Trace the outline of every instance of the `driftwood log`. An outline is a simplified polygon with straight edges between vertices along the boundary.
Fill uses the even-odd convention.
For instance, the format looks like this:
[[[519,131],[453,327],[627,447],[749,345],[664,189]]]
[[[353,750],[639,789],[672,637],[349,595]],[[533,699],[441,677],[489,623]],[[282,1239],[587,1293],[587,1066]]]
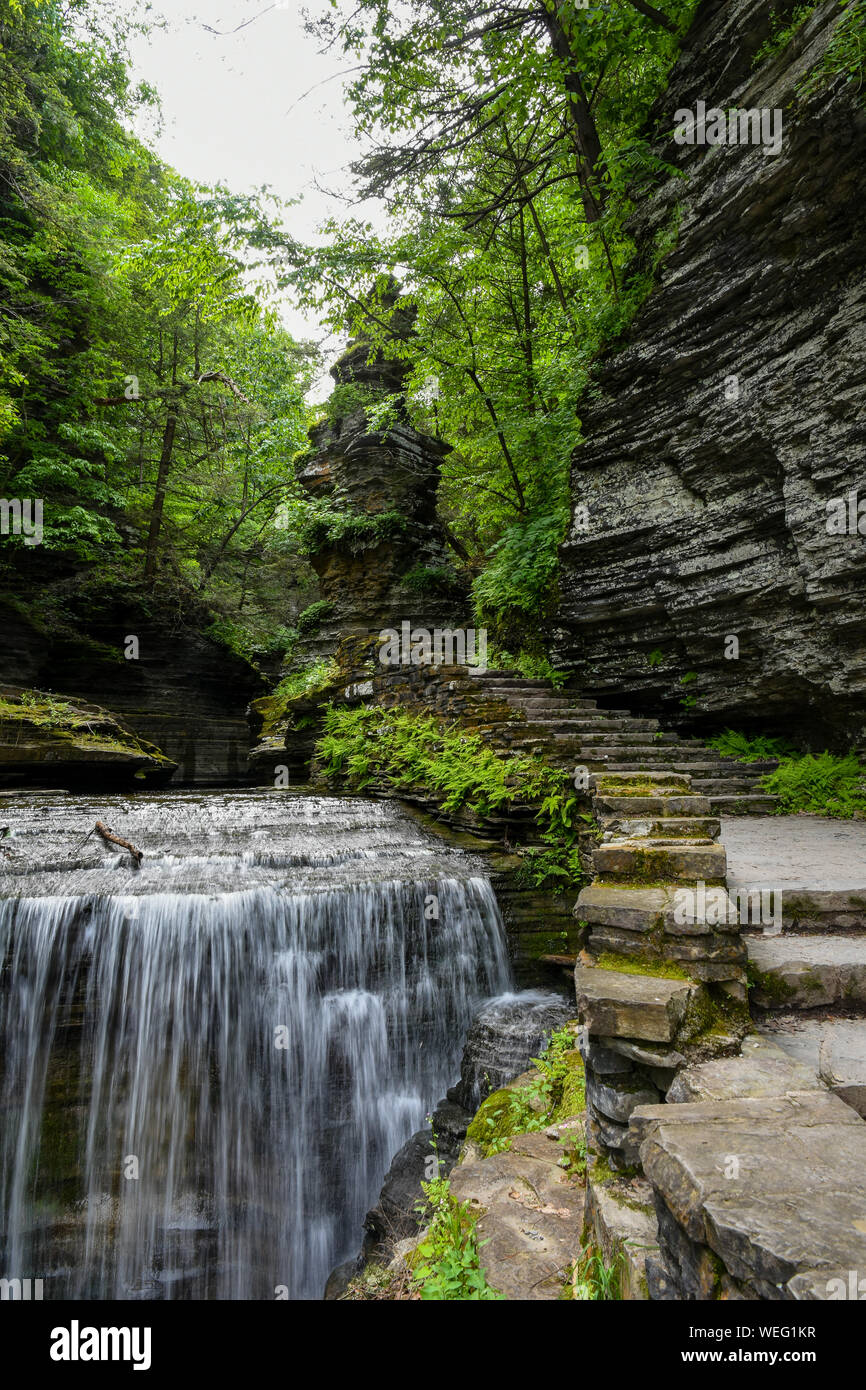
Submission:
[[[96,821],[95,830],[100,836],[105,841],[119,846],[127,850],[131,855],[137,867],[140,867],[143,856],[143,852],[135,848],[129,841],[117,836],[100,821]]]

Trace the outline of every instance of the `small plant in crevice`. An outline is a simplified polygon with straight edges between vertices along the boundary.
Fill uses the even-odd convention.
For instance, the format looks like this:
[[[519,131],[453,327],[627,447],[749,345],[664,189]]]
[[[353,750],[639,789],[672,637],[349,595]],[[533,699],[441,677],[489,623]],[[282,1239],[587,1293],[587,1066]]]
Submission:
[[[617,1251],[609,1264],[603,1254],[594,1244],[590,1243],[582,1251],[572,1268],[563,1295],[571,1299],[585,1301],[618,1301],[622,1299],[622,1255]]]
[[[501,1301],[504,1296],[491,1286],[481,1265],[476,1227],[477,1219],[468,1202],[459,1203],[451,1192],[448,1178],[438,1178],[421,1184],[426,1200],[418,1209],[423,1215],[432,1209],[432,1215],[425,1236],[416,1247],[412,1264],[412,1282],[422,1301]]]

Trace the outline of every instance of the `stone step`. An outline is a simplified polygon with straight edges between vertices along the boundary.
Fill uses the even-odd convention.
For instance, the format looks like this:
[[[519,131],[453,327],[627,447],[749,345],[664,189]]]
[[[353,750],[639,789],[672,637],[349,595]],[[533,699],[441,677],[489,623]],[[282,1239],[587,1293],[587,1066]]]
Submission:
[[[648,785],[657,788],[667,787],[678,790],[687,790],[691,784],[691,777],[687,774],[672,775],[667,772],[651,771],[642,772],[628,771],[614,775],[610,770],[591,775],[590,784],[604,794],[611,791],[618,792],[620,788],[641,788]]]
[[[622,732],[628,734],[632,732],[653,731],[648,726],[649,721],[628,721],[621,719],[602,719],[597,716],[589,719],[552,717],[539,719],[534,717],[526,722],[551,731],[566,732],[576,736],[586,733],[605,733]]]
[[[805,1066],[842,1100],[866,1119],[866,1023],[860,1018],[852,1019],[818,1015],[804,1017],[794,1012],[770,1015],[758,1027],[759,1034],[789,1057]],[[862,1188],[862,1172],[859,1181]]]
[[[675,842],[640,840],[636,841],[621,841],[599,845],[593,853],[593,863],[596,873],[605,878],[653,882],[703,880],[707,881],[724,880],[726,872],[726,855],[724,846],[710,842]]]
[[[650,1298],[710,1300],[728,1291],[735,1298],[827,1301],[833,1286],[847,1291],[851,1270],[856,1284],[866,1266],[866,1231],[861,1179],[866,1168],[866,1127],[852,1109],[822,1088],[786,1093],[641,1107],[630,1116],[630,1133],[648,1181],[654,1186],[661,1248],[677,1255],[661,1267],[647,1263]],[[728,1165],[736,1157],[736,1172]]]
[[[655,887],[633,887],[610,882],[596,881],[581,890],[574,911],[575,918],[594,927],[602,927],[630,933],[651,934],[661,929],[670,934],[707,934],[710,929],[703,923],[695,923],[695,914],[700,911],[695,896],[681,903],[679,890],[672,884]],[[738,932],[735,909],[727,897],[721,900],[723,911],[718,914],[723,920],[713,926],[711,930],[735,936]],[[690,929],[697,925],[697,933]],[[708,892],[723,890],[704,890]]]
[[[678,764],[693,763],[703,768],[719,766],[707,761],[706,751],[700,748],[692,749],[677,746],[661,745],[651,741],[644,745],[632,744],[631,739],[632,735],[629,733],[606,745],[593,744],[586,749],[599,759],[615,759],[622,762],[629,761],[639,761],[648,765],[658,764],[674,767]]]
[[[769,794],[741,793],[739,794],[715,794],[708,798],[713,811],[722,816],[772,815],[778,804],[778,797]]]
[[[633,757],[626,759],[618,760],[584,759],[591,771],[602,771],[606,769],[612,773],[631,772],[635,773],[656,771],[660,767],[674,775],[685,773],[692,775],[695,785],[704,788],[708,782],[722,781],[721,773],[711,765],[696,761],[690,762],[670,757],[661,759],[657,762],[647,759]]]
[[[627,734],[629,744],[636,746],[647,747],[667,748],[676,747],[677,752],[682,745],[677,741],[677,736],[669,733],[662,734],[629,730]],[[619,733],[604,732],[584,734],[581,740],[589,747],[605,747],[609,746],[618,747],[623,739],[623,735]]]
[[[579,963],[574,972],[576,1000],[579,1019],[592,1035],[669,1043],[673,1040],[696,988],[691,982],[601,969]]]
[[[810,1009],[835,1005],[851,1011],[866,1012],[866,934],[845,936],[833,935],[785,933],[777,936],[760,935],[747,937],[747,947],[753,973],[757,981],[750,993],[751,1002],[763,1009]]]
[[[736,799],[737,794],[751,794],[755,796],[763,795],[755,785],[754,781],[741,777],[703,776],[699,774],[694,780],[695,790],[713,798],[721,796],[729,796]]]
[[[512,691],[534,691],[554,694],[554,689],[550,682],[542,679],[525,678],[520,676],[512,676],[489,671],[482,673],[473,674],[470,670],[474,680],[486,688],[491,688]]]
[[[709,800],[705,797],[680,793],[667,795],[637,796],[600,794],[596,796],[595,807],[598,814],[606,816],[669,816],[674,817],[684,815],[708,816],[711,808]]]
[[[564,710],[575,710],[590,711],[597,710],[597,702],[592,700],[576,699],[571,697],[559,696],[522,694],[518,695],[508,691],[508,698],[511,703],[523,709],[544,712],[558,712]]]
[[[691,839],[702,838],[716,840],[720,833],[720,821],[718,817],[708,817],[650,816],[643,818],[605,813],[598,816],[599,823],[605,831],[616,832],[628,839],[641,838],[680,838]]]

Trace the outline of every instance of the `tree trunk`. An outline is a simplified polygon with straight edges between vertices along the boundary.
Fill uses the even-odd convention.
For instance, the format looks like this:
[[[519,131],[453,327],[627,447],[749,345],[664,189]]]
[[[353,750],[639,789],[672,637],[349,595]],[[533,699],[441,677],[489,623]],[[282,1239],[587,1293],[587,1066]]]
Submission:
[[[603,208],[603,193],[594,184],[594,176],[602,154],[600,139],[568,36],[560,18],[556,0],[542,0],[545,22],[553,51],[562,65],[572,125],[572,136],[577,155],[577,174],[587,222],[594,223],[600,219]]]
[[[167,485],[177,424],[177,416],[171,412],[166,419],[150,524],[148,535],[144,579],[149,582],[154,576],[159,539],[161,530]]]

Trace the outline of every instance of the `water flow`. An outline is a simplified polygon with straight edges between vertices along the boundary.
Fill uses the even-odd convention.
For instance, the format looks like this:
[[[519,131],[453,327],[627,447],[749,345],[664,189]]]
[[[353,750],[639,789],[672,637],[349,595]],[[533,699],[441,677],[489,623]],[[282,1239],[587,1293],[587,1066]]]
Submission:
[[[261,793],[22,801],[6,811],[16,830],[0,876],[0,1050],[2,1274],[9,1278],[43,1278],[46,1298],[318,1298],[330,1267],[358,1249],[364,1213],[374,1201],[390,1159],[457,1076],[465,1028],[482,1000],[509,986],[503,927],[488,881],[470,859],[441,845],[395,808],[345,800],[312,800]],[[98,817],[146,851],[143,870],[133,873],[126,855],[82,839]]]

